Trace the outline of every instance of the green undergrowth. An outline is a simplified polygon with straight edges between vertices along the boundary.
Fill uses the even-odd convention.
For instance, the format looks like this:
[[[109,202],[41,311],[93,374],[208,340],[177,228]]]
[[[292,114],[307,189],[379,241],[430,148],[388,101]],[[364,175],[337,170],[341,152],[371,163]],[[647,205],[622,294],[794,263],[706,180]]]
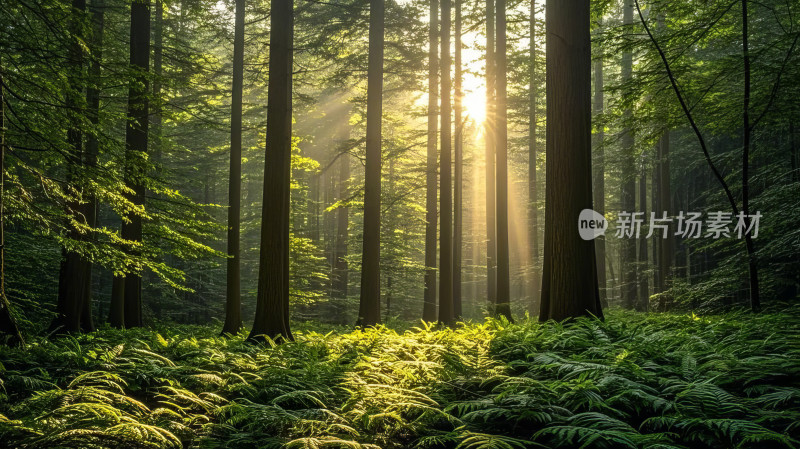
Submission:
[[[154,330],[101,330],[94,334],[30,342],[25,350],[0,348],[0,447],[41,448],[493,448],[800,448],[800,313],[795,308],[754,315],[741,312],[709,316],[609,312],[605,322],[582,320],[569,324],[524,322],[517,324],[493,320],[443,330],[417,326],[401,333],[384,327],[362,331],[342,329],[319,333],[309,324],[301,325],[293,343],[265,347],[247,344],[243,334],[230,339],[217,336],[214,328],[175,326]]]

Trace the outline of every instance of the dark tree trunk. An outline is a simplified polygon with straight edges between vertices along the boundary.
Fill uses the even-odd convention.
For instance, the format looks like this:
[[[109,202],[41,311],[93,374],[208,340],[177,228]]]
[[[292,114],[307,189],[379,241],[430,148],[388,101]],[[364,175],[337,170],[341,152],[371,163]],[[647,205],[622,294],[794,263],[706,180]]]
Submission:
[[[638,239],[639,247],[638,259],[639,287],[638,300],[635,307],[637,311],[647,311],[649,298],[648,267],[648,241],[644,238]],[[647,223],[649,215],[647,211],[647,166],[644,156],[641,162],[642,164],[639,183],[639,198],[640,210]]]
[[[491,314],[495,313],[497,294],[497,248],[496,244],[495,171],[495,73],[495,11],[494,0],[486,0],[486,34],[487,38],[486,49],[486,110],[485,127],[486,161],[486,213],[487,251],[486,255],[487,269],[487,299]]]
[[[665,130],[662,136],[659,147],[659,188],[658,188],[660,208],[667,212],[667,216],[671,217],[674,211],[671,205],[672,195],[670,181],[670,135],[669,130]],[[671,232],[667,232],[667,237],[659,240],[660,244],[658,253],[659,259],[659,273],[658,277],[660,285],[660,292],[665,292],[671,288],[672,272],[672,267],[674,256],[674,238]]]
[[[357,325],[364,326],[373,326],[381,322],[380,308],[380,215],[381,173],[381,139],[384,27],[384,0],[370,0],[367,111],[364,217],[362,268],[359,315]]]
[[[451,123],[451,84],[450,73],[451,61],[450,52],[451,0],[442,0],[441,47],[441,149],[440,180],[440,257],[439,308],[438,312],[439,322],[449,325],[454,322],[453,296],[453,240],[452,217],[453,213],[452,192],[452,172],[451,154],[452,146]]]
[[[131,5],[130,48],[130,66],[133,78],[129,88],[128,111],[128,124],[126,130],[125,179],[126,185],[134,192],[128,199],[137,206],[144,206],[144,190],[143,179],[146,173],[145,169],[148,140],[148,130],[149,110],[148,89],[149,83],[148,76],[150,52],[150,5],[146,2],[133,1]],[[122,304],[124,312],[124,325],[128,328],[142,326],[141,277],[139,273],[126,274],[122,288],[115,292],[122,297],[111,300]],[[138,214],[130,214],[127,221],[123,221],[121,235],[123,239],[142,244],[142,217]]]
[[[461,49],[462,43],[461,39],[462,27],[462,0],[455,0],[455,33],[454,37],[455,65],[454,95],[453,99],[455,132],[454,139],[454,184],[453,245],[453,254],[452,258],[453,270],[453,314],[455,319],[461,319],[462,315],[462,255],[463,233],[463,134],[462,111],[462,64]]]
[[[267,132],[262,209],[262,222],[256,312],[254,323],[248,338],[251,341],[262,341],[266,336],[276,341],[293,340],[289,320],[289,273],[291,150],[292,122],[293,18],[293,2],[285,0],[271,0]]]
[[[162,89],[163,67],[163,0],[155,0],[155,17],[153,33],[153,88],[152,135],[151,143],[152,147],[153,158],[158,169],[160,170],[162,155],[162,102],[161,95]]]
[[[604,132],[604,126],[600,124],[595,127],[593,150],[593,209],[601,215],[605,214],[605,177]],[[606,243],[605,236],[599,236],[595,241],[595,245],[597,264],[597,272],[600,300],[603,307],[608,307],[606,272]],[[593,108],[595,117],[599,118],[604,110],[604,95],[603,62],[602,56],[594,60],[594,99]]]
[[[508,216],[507,118],[507,77],[506,34],[506,0],[496,0],[496,50],[495,54],[496,70],[495,86],[496,90],[496,125],[495,129],[496,143],[496,209],[497,277],[497,292],[495,314],[505,316],[508,320],[512,321],[510,305],[510,278],[509,255]]]
[[[591,164],[591,81],[590,0],[563,0],[556,2],[548,2],[546,8],[547,48],[547,124],[546,169],[548,176],[546,196],[544,266],[540,320],[563,320],[584,315],[593,315],[602,319],[603,315],[599,298],[594,242],[581,239],[576,229],[580,211],[592,207]]]
[[[743,113],[743,135],[742,172],[742,213],[745,218],[745,223],[749,229],[750,224],[749,211],[749,171],[752,128],[749,115],[751,86],[751,76],[749,46],[749,36],[748,27],[749,23],[748,12],[748,0],[742,0],[742,35],[744,67],[744,90]],[[745,233],[745,242],[748,259],[750,295],[750,303],[753,313],[761,310],[757,263],[753,238],[750,233]]]
[[[423,320],[431,322],[436,321],[436,305],[437,227],[437,193],[438,189],[437,176],[437,168],[438,92],[438,0],[430,0],[430,7],[429,50],[428,98],[427,162],[426,167],[426,207],[425,274],[423,314]]]
[[[634,147],[634,141],[630,123],[632,113],[631,109],[624,109],[623,118],[626,127],[622,132],[621,144],[622,148],[622,183],[621,187],[622,211],[630,213],[635,213],[636,181]],[[620,241],[622,262],[621,272],[622,278],[622,306],[632,310],[638,303],[637,276],[636,261],[637,257],[636,242],[633,237],[627,238],[623,237]],[[626,50],[622,55],[621,70],[623,83],[631,82],[632,74],[632,54],[630,50]],[[623,22],[629,33],[633,18],[633,9],[632,0],[624,0],[623,17]]]
[[[4,86],[2,78],[2,63],[0,60],[0,335],[6,336],[5,343],[10,346],[14,347],[24,345],[24,341],[11,311],[10,304],[5,293],[5,249],[4,228],[5,220],[3,204],[4,197],[5,163],[5,150],[6,146],[5,137],[5,105]]]
[[[530,245],[530,261],[532,268],[533,283],[530,310],[531,315],[538,314],[540,303],[541,280],[539,250],[537,200],[538,196],[537,175],[537,121],[538,85],[536,77],[536,22],[535,18],[536,0],[531,0],[529,30],[530,36],[529,49],[531,62],[529,76],[529,114],[528,159],[528,230]]]
[[[124,317],[124,289],[125,277],[115,275],[112,280],[112,284],[110,304],[108,321],[111,326],[117,328],[123,328],[125,324]]]
[[[236,334],[242,328],[241,308],[240,235],[241,185],[242,169],[241,165],[242,137],[242,106],[243,84],[244,42],[245,10],[245,0],[236,0],[233,59],[233,71],[231,117],[231,147],[229,185],[229,197],[227,243],[227,249],[228,255],[226,271],[226,316],[222,334]]]

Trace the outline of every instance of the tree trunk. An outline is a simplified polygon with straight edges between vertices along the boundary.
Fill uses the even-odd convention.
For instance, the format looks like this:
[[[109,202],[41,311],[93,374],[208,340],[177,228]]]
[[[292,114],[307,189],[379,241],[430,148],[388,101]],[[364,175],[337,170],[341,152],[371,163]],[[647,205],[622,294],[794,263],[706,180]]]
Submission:
[[[124,317],[124,289],[125,277],[114,275],[112,283],[111,296],[108,321],[111,326],[117,328],[124,328],[125,324]]]
[[[5,343],[9,346],[14,347],[24,345],[24,341],[11,311],[10,303],[5,293],[5,235],[4,230],[5,218],[3,205],[4,201],[5,159],[5,150],[6,146],[5,137],[5,105],[4,86],[2,78],[3,71],[2,63],[0,60],[0,335],[6,335]]]
[[[605,214],[605,177],[604,132],[604,124],[595,126],[593,149],[594,156],[593,165],[593,209],[601,215]],[[606,242],[604,234],[595,239],[595,248],[596,252],[598,281],[600,300],[603,307],[608,307],[606,272]],[[604,113],[604,94],[603,61],[602,56],[594,60],[594,101],[593,105],[594,115],[597,119]]]
[[[452,324],[454,320],[453,297],[453,264],[452,191],[452,172],[451,154],[452,146],[451,123],[451,82],[450,75],[451,59],[450,54],[451,0],[442,0],[441,49],[441,152],[440,179],[440,257],[439,308],[438,312],[439,322],[448,325]]]
[[[673,216],[674,211],[671,205],[672,195],[670,181],[670,135],[669,130],[665,130],[662,136],[659,147],[660,152],[659,159],[659,202],[662,210],[667,212],[667,216]],[[674,238],[671,232],[667,232],[667,238],[660,238],[659,257],[659,274],[660,290],[662,293],[667,291],[671,288],[672,272],[672,267],[674,256]]]
[[[128,124],[126,130],[125,179],[126,185],[134,192],[128,199],[137,206],[144,205],[144,190],[143,179],[146,174],[146,156],[148,141],[148,128],[149,112],[148,89],[149,83],[148,76],[150,52],[150,5],[146,2],[133,1],[131,5],[130,48],[130,67],[134,74],[129,88],[128,111]],[[124,325],[128,328],[142,326],[141,277],[139,273],[126,274],[123,288],[116,292],[122,296],[115,300],[122,304],[124,312]],[[136,213],[128,215],[128,221],[123,221],[121,235],[122,239],[142,244],[142,217]]]
[[[496,143],[496,209],[497,277],[497,293],[495,314],[505,316],[508,320],[512,321],[510,305],[510,278],[509,255],[508,216],[507,118],[507,80],[506,15],[506,0],[496,0],[496,50],[495,54],[496,68],[496,125],[495,129]]]
[[[463,233],[463,134],[462,111],[462,64],[461,49],[462,43],[461,39],[462,27],[462,0],[455,0],[455,29],[454,44],[455,50],[454,109],[455,134],[454,139],[454,191],[453,238],[453,251],[452,255],[453,273],[453,314],[455,319],[461,319],[462,315],[462,255]]]
[[[537,175],[537,121],[538,85],[536,77],[536,22],[535,18],[536,0],[531,0],[529,31],[530,35],[529,48],[531,63],[529,77],[529,114],[528,159],[528,229],[531,254],[531,261],[533,281],[530,308],[530,315],[538,314],[540,303],[541,275],[540,268],[538,230],[538,219],[537,200],[538,196]]]
[[[626,127],[622,132],[621,143],[622,147],[621,200],[622,211],[630,213],[635,212],[636,175],[635,170],[634,143],[632,131],[629,127],[632,113],[631,109],[624,109],[623,118]],[[622,259],[622,306],[632,310],[638,303],[637,294],[636,243],[633,237],[624,237],[620,240]],[[630,83],[632,76],[632,54],[630,50],[626,50],[622,55],[621,70],[623,83]],[[623,22],[629,33],[633,18],[633,9],[632,0],[625,0],[623,11]]]
[[[152,146],[155,163],[160,172],[162,156],[162,100],[161,95],[162,89],[163,67],[163,0],[155,0],[155,17],[153,35],[153,70],[154,74],[153,81],[153,96],[154,102],[152,116]]]
[[[346,259],[348,252],[349,207],[340,204],[336,211],[336,228],[334,270],[334,296],[338,298],[346,298],[348,291],[348,263]],[[343,201],[347,199],[348,195],[348,184],[350,176],[350,161],[348,153],[344,153],[340,157],[339,177],[340,176],[338,185],[339,191],[339,201]]]
[[[242,168],[241,163],[242,141],[242,106],[243,84],[244,42],[245,10],[245,0],[235,0],[235,17],[233,63],[232,101],[231,106],[231,146],[229,188],[228,226],[227,235],[227,251],[228,255],[226,271],[226,316],[222,334],[236,334],[242,328],[241,308],[240,235],[241,189]]]
[[[486,215],[487,251],[486,255],[487,269],[487,299],[491,314],[495,313],[497,294],[497,248],[496,244],[495,175],[495,84],[495,13],[494,0],[486,0],[486,33],[487,37],[486,50],[486,110],[485,127],[486,161]]]
[[[423,313],[423,320],[431,322],[436,321],[436,276],[437,256],[436,252],[437,240],[437,169],[438,89],[438,0],[430,0],[430,8],[428,93],[427,163],[426,168],[426,206],[425,277]]]
[[[639,275],[639,289],[638,300],[635,307],[637,311],[646,312],[648,309],[649,296],[648,273],[648,256],[647,239],[643,238],[638,240],[639,245],[638,262],[639,267],[638,271]],[[639,197],[640,209],[646,221],[649,216],[647,209],[647,166],[644,156],[641,162],[641,170],[639,186]]]
[[[373,326],[381,322],[380,308],[380,215],[381,171],[381,139],[384,27],[384,0],[370,0],[368,75],[365,178],[362,268],[359,315],[357,325],[362,326]]]
[[[592,207],[591,164],[591,79],[590,0],[563,0],[556,2],[548,2],[546,7],[547,63],[547,124],[546,169],[548,176],[546,196],[544,266],[540,322],[552,319],[560,321],[583,315],[592,315],[602,319],[603,315],[599,297],[594,242],[581,239],[576,229],[580,212]]]
[[[293,340],[289,320],[289,271],[291,152],[292,120],[293,22],[293,2],[285,0],[271,0],[267,133],[262,209],[262,222],[256,312],[254,323],[248,338],[251,341],[261,341],[266,337],[279,341]]]

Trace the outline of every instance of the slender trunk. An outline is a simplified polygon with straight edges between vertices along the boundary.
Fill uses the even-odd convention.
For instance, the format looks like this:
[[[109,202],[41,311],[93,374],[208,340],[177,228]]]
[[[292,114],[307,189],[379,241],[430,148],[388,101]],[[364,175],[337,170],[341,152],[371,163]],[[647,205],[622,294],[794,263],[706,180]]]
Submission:
[[[745,218],[745,223],[749,229],[750,223],[749,210],[749,172],[752,128],[750,122],[749,112],[751,87],[751,74],[749,48],[749,35],[748,0],[742,0],[742,34],[744,69],[743,129],[742,178],[742,213]],[[760,299],[760,294],[757,265],[754,242],[750,233],[745,233],[745,241],[748,258],[750,293],[750,303],[753,313],[761,310]]]
[[[605,180],[604,129],[604,125],[600,124],[595,126],[593,150],[593,209],[601,215],[605,215]],[[595,245],[597,264],[597,272],[600,300],[603,307],[608,307],[606,271],[606,243],[605,236],[603,235],[595,239]],[[593,106],[595,118],[599,118],[604,112],[604,95],[603,62],[602,56],[594,60],[594,99]]]
[[[539,253],[537,199],[538,194],[537,183],[537,121],[538,85],[536,77],[536,22],[535,18],[536,0],[531,0],[529,32],[530,33],[529,50],[531,62],[529,77],[529,118],[528,155],[528,216],[529,224],[528,228],[531,252],[530,257],[532,267],[531,271],[533,276],[532,295],[530,306],[530,315],[538,313],[540,298],[541,281]]]
[[[494,0],[486,0],[486,33],[487,37],[486,50],[486,116],[485,120],[486,168],[486,215],[487,251],[486,255],[487,269],[487,299],[491,314],[495,313],[497,294],[497,267],[496,263],[497,255],[496,239],[495,190],[495,93],[495,13]]]
[[[293,23],[293,2],[285,0],[271,0],[267,133],[262,208],[262,222],[256,312],[255,319],[248,340],[259,341],[266,337],[279,341],[293,340],[289,320],[289,269],[291,153],[292,119]]]
[[[669,130],[665,130],[662,136],[659,148],[660,149],[659,178],[659,193],[661,209],[666,212],[669,217],[673,216],[674,211],[671,205],[672,194],[670,180],[670,135]],[[672,267],[674,256],[674,246],[675,242],[672,233],[668,232],[667,237],[659,240],[660,244],[659,253],[659,273],[660,289],[662,293],[668,291],[672,285]]]
[[[368,75],[366,147],[363,244],[361,285],[359,314],[357,325],[364,326],[373,326],[381,322],[380,308],[380,215],[381,173],[381,145],[383,66],[384,36],[384,0],[370,0]]]
[[[10,303],[5,293],[5,236],[4,229],[5,219],[3,203],[4,203],[5,157],[5,150],[6,146],[5,137],[5,105],[4,86],[2,78],[3,71],[2,62],[0,60],[0,334],[7,336],[5,343],[10,346],[14,347],[24,345],[24,341],[18,327],[10,307]]]
[[[152,144],[155,164],[160,171],[162,155],[162,101],[161,97],[162,89],[163,67],[163,14],[164,6],[162,0],[155,0],[155,17],[153,31],[153,97],[152,128]]]
[[[426,206],[425,277],[423,313],[423,320],[430,322],[436,321],[436,274],[437,256],[436,252],[437,240],[437,163],[438,95],[438,0],[430,0],[430,7],[429,48],[428,99],[427,161],[426,168]]]
[[[463,188],[463,134],[462,111],[462,64],[461,49],[462,43],[461,39],[462,27],[462,0],[455,0],[455,56],[454,105],[454,119],[455,125],[454,148],[454,191],[453,238],[453,314],[455,319],[461,319],[462,313],[462,253],[463,231],[463,212],[462,208]]]
[[[637,311],[644,312],[648,310],[649,293],[649,285],[647,276],[648,266],[648,256],[647,239],[643,238],[638,240],[639,245],[638,262],[639,267],[638,271],[639,275],[639,289],[638,300],[635,307]],[[647,210],[647,166],[644,156],[641,162],[642,163],[639,186],[639,196],[640,210],[643,214],[643,217],[649,217]]]
[[[348,245],[349,207],[341,204],[336,211],[336,227],[334,271],[334,295],[338,298],[346,298],[348,291],[348,263],[346,259],[348,252]],[[344,201],[348,196],[348,186],[350,175],[350,162],[349,155],[345,152],[340,158],[339,176],[340,176],[338,185],[339,191],[339,201]]]
[[[222,334],[236,334],[242,327],[241,309],[240,234],[241,192],[242,163],[241,159],[242,145],[242,106],[243,84],[244,42],[245,10],[245,0],[235,0],[235,17],[233,63],[232,99],[231,108],[231,147],[229,185],[229,202],[228,215],[227,250],[228,255],[226,271],[226,316]]]
[[[452,209],[452,169],[451,156],[452,146],[451,123],[451,82],[450,73],[451,63],[450,50],[451,0],[442,0],[441,47],[441,153],[440,178],[440,259],[439,306],[438,314],[439,322],[449,325],[454,322],[453,297],[453,269],[452,250],[453,246]]]
[[[634,140],[630,124],[632,112],[630,108],[623,110],[623,119],[626,127],[622,132],[621,142],[622,146],[622,183],[621,187],[622,211],[630,213],[635,212],[636,176],[634,149]],[[636,241],[631,237],[620,240],[622,256],[622,295],[623,307],[634,309],[638,303],[637,292]],[[630,50],[625,50],[622,56],[621,69],[623,83],[630,83],[632,76],[632,54]],[[632,0],[625,0],[623,11],[623,22],[629,33],[633,18],[633,9]]]
[[[496,129],[496,206],[497,280],[497,293],[495,314],[505,316],[508,320],[512,321],[510,305],[510,278],[509,255],[508,216],[508,180],[507,149],[507,83],[506,28],[506,0],[496,0],[496,50],[495,54],[496,68]]]
[[[546,170],[548,177],[546,194],[544,267],[540,321],[553,319],[558,321],[584,315],[592,315],[602,319],[603,315],[600,303],[596,271],[595,246],[593,242],[584,240],[574,231],[580,212],[592,206],[591,131],[591,75],[590,0],[563,0],[546,4],[547,48],[547,123]]]

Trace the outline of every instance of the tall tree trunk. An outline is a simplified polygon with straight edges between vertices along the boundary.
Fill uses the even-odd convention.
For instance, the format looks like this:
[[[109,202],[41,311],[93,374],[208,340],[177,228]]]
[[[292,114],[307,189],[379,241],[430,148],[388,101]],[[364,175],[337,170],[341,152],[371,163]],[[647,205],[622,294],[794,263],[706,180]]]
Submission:
[[[508,229],[508,181],[507,150],[507,93],[506,0],[496,0],[496,51],[495,55],[496,67],[496,130],[496,211],[497,271],[497,293],[495,314],[504,316],[511,321],[510,296],[509,242]]]
[[[605,182],[604,132],[604,125],[600,124],[595,126],[595,131],[593,138],[593,209],[601,215],[605,215]],[[606,242],[604,234],[595,239],[595,245],[597,264],[597,272],[600,300],[603,307],[608,307],[606,272]],[[599,118],[604,112],[604,94],[603,61],[601,56],[594,60],[594,99],[593,106],[595,118]]]
[[[348,261],[347,263],[348,245],[349,206],[340,205],[336,211],[336,226],[334,272],[334,294],[336,298],[346,298],[348,291]],[[350,161],[348,153],[340,155],[339,178],[338,186],[339,190],[339,201],[345,201],[349,196],[348,186],[350,175]]]
[[[162,155],[162,100],[161,96],[162,90],[163,66],[163,13],[164,9],[163,0],[155,0],[155,17],[153,33],[153,96],[154,102],[152,116],[152,143],[154,159],[158,169],[160,170]]]
[[[742,35],[744,70],[743,127],[742,179],[742,211],[745,223],[749,229],[750,223],[749,210],[749,171],[752,128],[749,115],[751,87],[751,76],[749,46],[749,35],[748,0],[742,0]],[[753,239],[749,231],[745,236],[745,242],[748,259],[750,294],[750,303],[753,313],[761,310],[757,263]]]
[[[277,341],[293,340],[289,320],[289,268],[291,153],[292,119],[293,22],[293,1],[281,0],[271,0],[267,131],[262,210],[262,224],[256,311],[255,318],[248,340],[257,341],[267,337]]]
[[[591,77],[590,0],[563,0],[546,4],[547,65],[547,124],[546,169],[548,176],[546,195],[544,266],[540,320],[563,320],[590,314],[602,319],[603,315],[600,303],[596,270],[595,247],[593,242],[581,239],[575,228],[580,212],[592,207],[591,164]]]
[[[439,39],[438,20],[438,0],[430,0],[429,50],[428,61],[429,66],[428,79],[428,117],[427,146],[426,181],[426,206],[425,277],[423,313],[423,320],[431,322],[436,320],[436,314],[437,238],[437,194],[438,188],[437,177],[437,169],[438,91],[438,43]]]
[[[450,47],[451,13],[451,0],[442,0],[441,49],[441,147],[440,184],[440,259],[439,308],[438,312],[439,322],[449,325],[454,322],[453,295],[453,239],[452,218],[453,212],[452,205],[452,167],[451,156],[452,146],[451,123],[451,85],[450,70],[451,66]]]
[[[538,196],[537,175],[537,121],[538,85],[536,77],[537,66],[536,61],[536,21],[535,17],[536,7],[536,0],[531,0],[529,31],[530,35],[529,48],[531,64],[529,74],[529,114],[528,159],[528,231],[531,251],[530,258],[532,269],[533,282],[530,309],[530,315],[538,314],[540,300],[541,278],[539,252],[537,200]]]
[[[455,125],[454,148],[454,192],[453,239],[453,312],[455,319],[460,319],[462,315],[462,255],[463,233],[463,134],[462,111],[462,42],[461,38],[462,28],[462,0],[455,0],[455,34],[454,38],[455,56],[454,62],[455,66],[454,95],[454,121]]]
[[[6,146],[5,137],[5,97],[4,86],[2,78],[3,70],[2,61],[0,61],[0,335],[6,335],[5,343],[10,346],[14,347],[24,345],[24,341],[18,327],[15,319],[11,311],[10,304],[5,293],[5,236],[4,229],[5,219],[3,203],[4,203],[5,157],[5,150]]]
[[[674,210],[671,205],[672,195],[670,181],[670,135],[669,130],[665,130],[660,141],[659,150],[659,202],[662,210],[667,212],[667,216],[672,217]],[[674,256],[674,237],[671,232],[667,232],[667,237],[659,239],[660,245],[658,254],[659,256],[659,274],[660,290],[662,293],[667,291],[671,288],[672,272],[672,267]]]
[[[381,145],[383,62],[384,32],[384,0],[370,0],[368,75],[366,149],[362,268],[359,315],[357,326],[373,326],[381,322],[380,308],[380,215],[381,173]]]
[[[639,245],[638,262],[639,267],[638,271],[639,275],[639,289],[638,300],[635,307],[637,311],[648,311],[649,289],[647,274],[648,255],[647,240],[643,238],[638,241]],[[645,158],[642,156],[639,189],[639,196],[640,210],[643,214],[646,220],[649,216],[647,212],[647,166]]]
[[[632,112],[630,108],[623,110],[623,119],[625,123],[625,128],[622,132],[621,142],[622,146],[622,170],[621,201],[622,211],[630,213],[635,212],[636,177],[633,134],[630,125]],[[636,258],[637,260],[636,243],[633,237],[627,238],[623,237],[620,242],[622,257],[622,299],[623,307],[633,309],[638,302]],[[622,55],[621,70],[623,83],[630,83],[632,76],[632,54],[630,50],[625,50]],[[633,18],[633,0],[624,0],[623,17],[623,22],[629,33]]]
[[[143,179],[145,175],[146,156],[148,140],[149,101],[148,97],[149,81],[148,77],[150,52],[150,6],[148,2],[133,1],[131,5],[130,48],[130,67],[133,73],[129,89],[128,108],[128,124],[126,130],[125,179],[126,184],[133,192],[128,199],[137,206],[144,206],[144,188]],[[122,296],[111,300],[122,304],[125,328],[142,326],[141,277],[137,272],[125,275],[125,281],[116,293]],[[142,244],[142,217],[136,213],[128,215],[128,220],[123,220],[121,234],[122,239]]]
[[[241,309],[240,232],[241,198],[241,185],[242,169],[241,165],[242,139],[242,107],[243,85],[244,41],[245,11],[245,0],[235,0],[235,15],[231,117],[231,147],[229,185],[229,197],[227,243],[227,249],[228,255],[226,271],[226,316],[222,334],[235,334],[242,328]]]
[[[486,34],[487,38],[486,49],[486,111],[485,125],[486,165],[486,215],[487,251],[486,255],[487,269],[487,299],[491,314],[495,313],[497,298],[497,264],[496,227],[495,188],[496,184],[495,173],[495,74],[495,11],[494,0],[486,0]]]

